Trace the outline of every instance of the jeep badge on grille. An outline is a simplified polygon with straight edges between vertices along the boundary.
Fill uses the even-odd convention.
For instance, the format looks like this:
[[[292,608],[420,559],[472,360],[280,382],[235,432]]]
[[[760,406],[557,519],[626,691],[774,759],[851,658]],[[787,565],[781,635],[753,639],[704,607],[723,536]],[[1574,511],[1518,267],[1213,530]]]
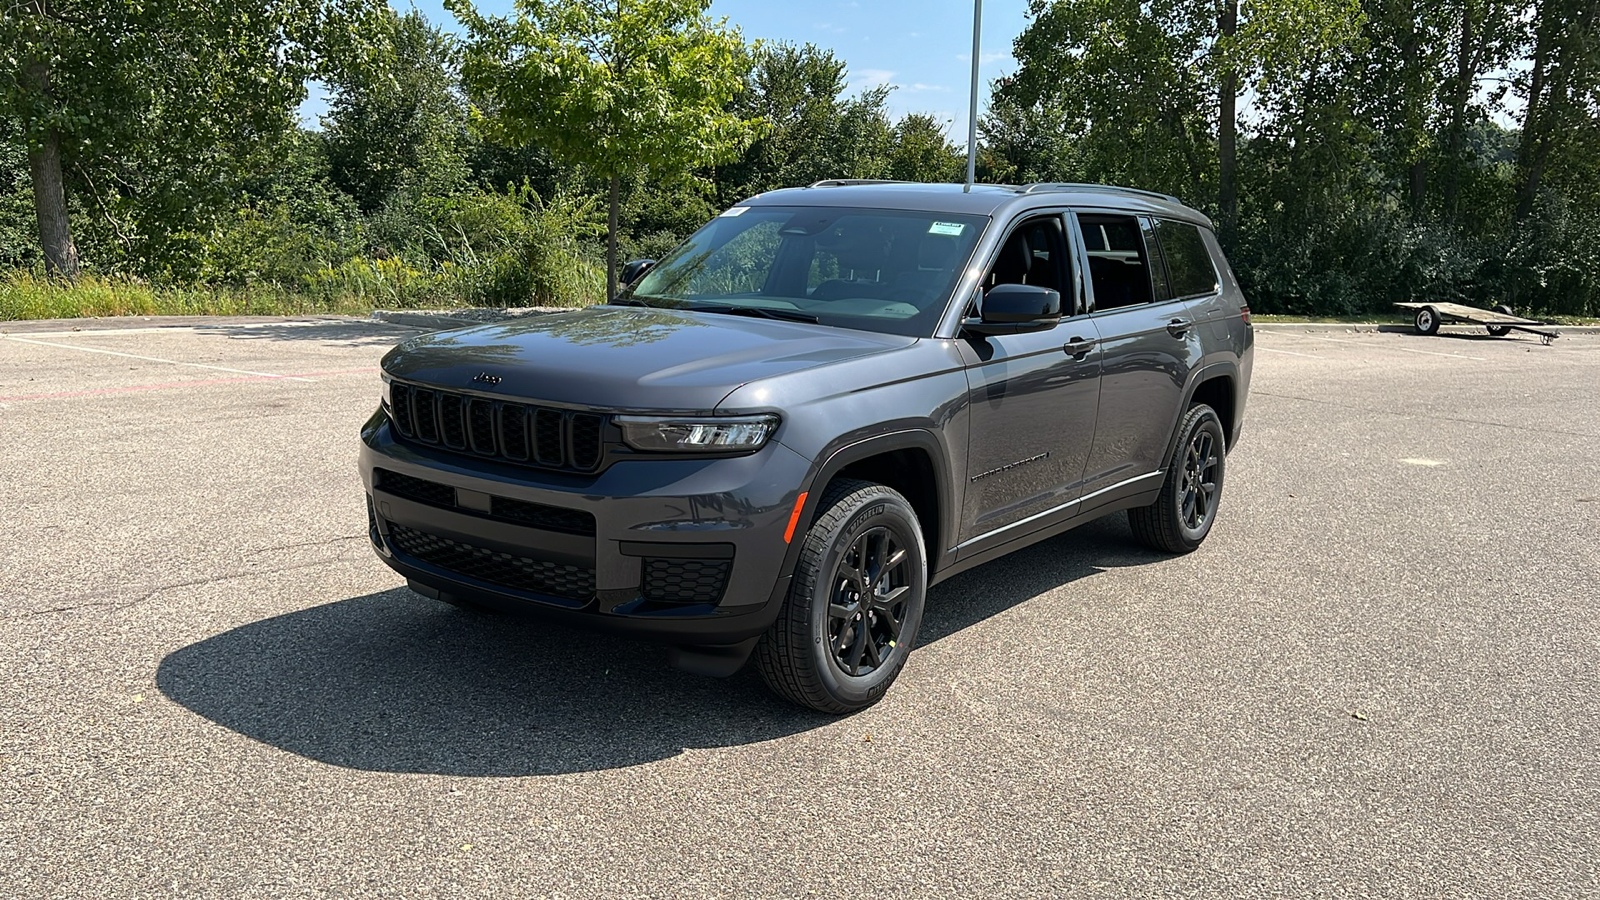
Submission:
[[[484,372],[477,375],[472,381],[482,383],[496,385],[500,384],[503,380],[501,376],[494,375],[487,372]]]

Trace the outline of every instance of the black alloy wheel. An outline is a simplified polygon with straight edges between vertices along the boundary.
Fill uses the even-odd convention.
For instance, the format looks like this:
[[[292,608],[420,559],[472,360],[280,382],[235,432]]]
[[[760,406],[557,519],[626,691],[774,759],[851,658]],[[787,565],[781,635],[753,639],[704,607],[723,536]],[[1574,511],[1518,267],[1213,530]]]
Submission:
[[[1217,452],[1217,442],[1209,431],[1197,430],[1190,444],[1185,458],[1183,477],[1180,487],[1181,497],[1180,517],[1185,528],[1195,532],[1209,524],[1216,507],[1218,476],[1221,460]]]
[[[1220,419],[1209,405],[1198,403],[1191,407],[1180,422],[1177,442],[1168,461],[1165,479],[1155,501],[1149,506],[1128,510],[1129,522],[1136,539],[1152,548],[1171,553],[1187,553],[1197,549],[1207,536],[1215,522],[1220,504],[1226,469],[1226,442]]]
[[[909,554],[887,527],[877,527],[862,533],[840,559],[834,579],[833,597],[828,609],[828,640],[834,661],[844,673],[857,677],[869,674],[893,663],[895,655],[900,652],[899,643],[911,590],[907,571]]]

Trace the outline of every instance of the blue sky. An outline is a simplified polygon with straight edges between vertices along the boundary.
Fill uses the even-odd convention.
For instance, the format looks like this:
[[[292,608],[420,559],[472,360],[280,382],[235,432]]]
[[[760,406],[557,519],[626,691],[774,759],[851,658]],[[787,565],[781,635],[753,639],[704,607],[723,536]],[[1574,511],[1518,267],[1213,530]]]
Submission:
[[[848,65],[851,92],[879,84],[893,85],[888,106],[895,117],[908,112],[929,113],[948,123],[951,140],[965,144],[972,36],[973,0],[816,0],[812,2],[784,2],[780,0],[714,0],[710,12],[742,30],[745,39],[814,44],[831,50]],[[1016,69],[1011,52],[1013,38],[1025,27],[1027,0],[986,0],[983,11],[980,103],[987,97],[989,81]],[[458,25],[438,0],[396,0],[392,5],[401,10],[417,9],[433,22],[455,31]],[[326,101],[316,90],[302,109],[302,117],[312,121],[326,109]],[[480,11],[503,15],[511,9],[511,0],[479,0]]]

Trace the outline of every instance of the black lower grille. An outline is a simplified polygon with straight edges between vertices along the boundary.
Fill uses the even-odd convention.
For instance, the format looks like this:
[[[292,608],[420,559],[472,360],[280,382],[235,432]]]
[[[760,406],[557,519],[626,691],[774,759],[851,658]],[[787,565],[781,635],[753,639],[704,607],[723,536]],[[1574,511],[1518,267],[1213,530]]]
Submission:
[[[456,505],[455,489],[450,486],[379,468],[376,472],[376,486],[385,492],[418,502],[441,507],[452,508]]]
[[[641,594],[645,600],[656,602],[681,603],[715,603],[720,600],[725,589],[731,563],[728,559],[645,558]]]
[[[460,542],[390,523],[389,539],[393,547],[402,554],[452,573],[518,591],[581,602],[591,599],[595,593],[595,572],[593,568],[533,559]]]
[[[594,472],[603,462],[605,415],[570,412],[547,407],[468,396],[447,391],[419,387],[396,381],[390,384],[390,420],[402,438],[455,451],[550,469],[584,472]]]
[[[540,529],[591,537],[597,532],[593,514],[579,510],[551,506],[499,496],[490,497],[490,511],[459,506],[455,489],[451,486],[380,468],[375,470],[375,483],[378,489],[393,495],[428,505]]]
[[[575,510],[552,507],[514,499],[496,496],[491,499],[491,517],[543,529],[579,535],[592,536],[597,532],[594,518],[591,514]]]

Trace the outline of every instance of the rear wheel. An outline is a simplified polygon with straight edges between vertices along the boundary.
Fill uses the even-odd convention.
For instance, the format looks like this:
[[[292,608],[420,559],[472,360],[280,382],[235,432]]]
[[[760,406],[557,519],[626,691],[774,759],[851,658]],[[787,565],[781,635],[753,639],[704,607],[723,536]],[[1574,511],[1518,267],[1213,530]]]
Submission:
[[[1491,324],[1486,326],[1488,333],[1494,336],[1506,336],[1511,330],[1508,326]],[[1502,305],[1495,306],[1494,311],[1509,316],[1516,315],[1508,305]]]
[[[775,693],[802,706],[829,713],[851,713],[878,702],[900,672],[913,646],[922,615],[927,583],[926,559],[920,526],[911,505],[899,492],[875,483],[845,480],[830,485],[820,504],[818,517],[806,534],[790,593],[776,621],[756,646],[755,659],[762,678]]]
[[[1166,477],[1156,501],[1151,506],[1129,510],[1129,521],[1135,536],[1149,547],[1171,553],[1187,553],[1197,549],[1209,533],[1216,517],[1224,482],[1226,451],[1224,434],[1220,420],[1212,408],[1204,404],[1196,404],[1189,409],[1180,425],[1180,436],[1167,467]]]
[[[1415,330],[1421,335],[1435,335],[1439,329],[1441,322],[1438,312],[1432,306],[1424,306],[1416,312],[1414,323]]]

